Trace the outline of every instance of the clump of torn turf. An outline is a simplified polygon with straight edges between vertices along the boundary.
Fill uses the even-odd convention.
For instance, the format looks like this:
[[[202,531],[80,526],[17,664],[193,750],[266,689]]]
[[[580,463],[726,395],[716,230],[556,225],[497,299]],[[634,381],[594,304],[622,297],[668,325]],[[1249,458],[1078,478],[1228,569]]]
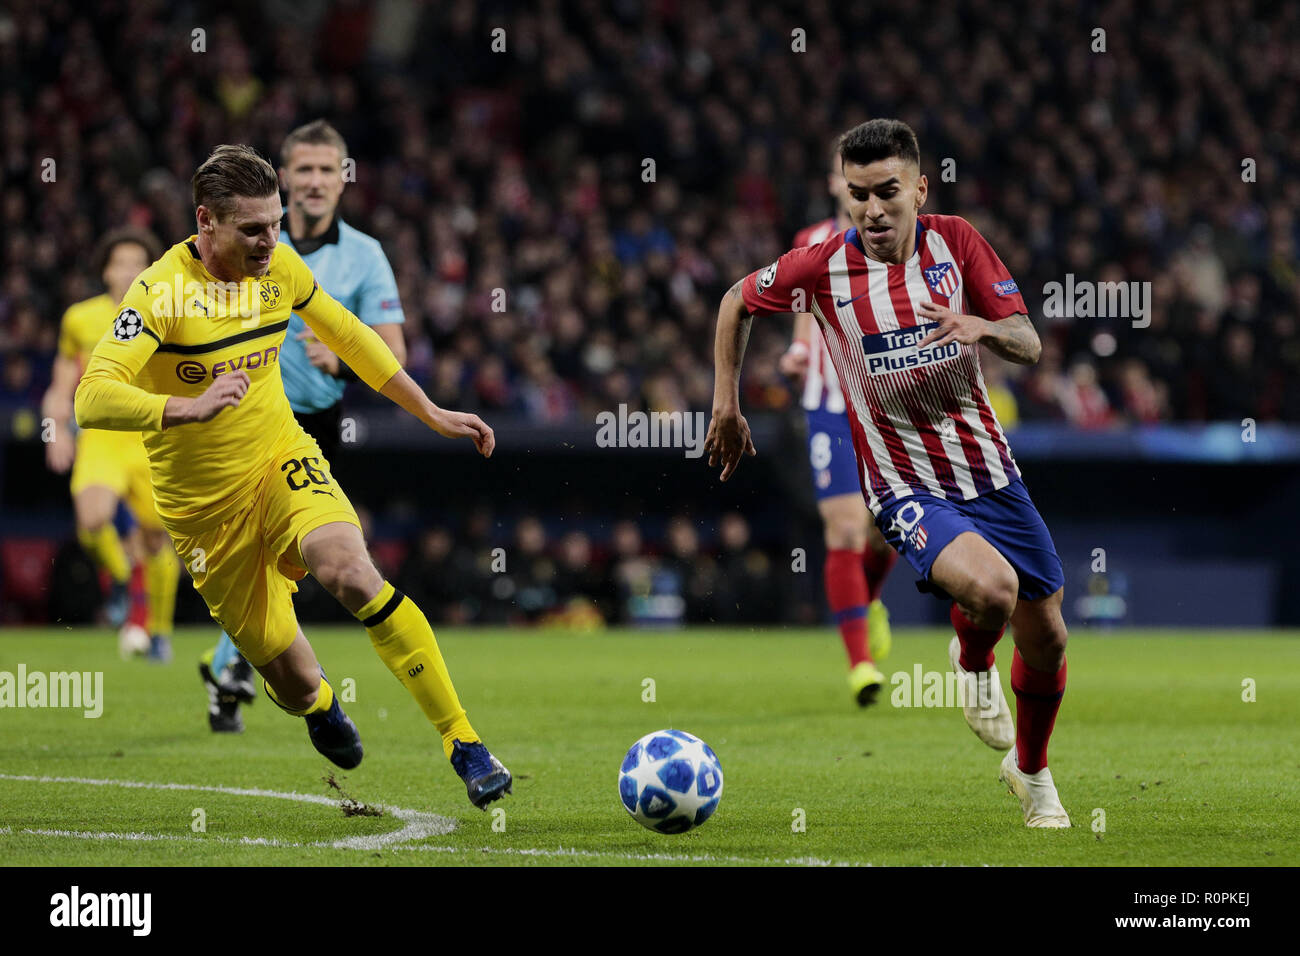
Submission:
[[[364,816],[379,817],[384,815],[383,807],[365,804],[355,799],[343,789],[331,770],[322,780],[329,788],[338,792],[340,800],[340,807],[345,817]]]

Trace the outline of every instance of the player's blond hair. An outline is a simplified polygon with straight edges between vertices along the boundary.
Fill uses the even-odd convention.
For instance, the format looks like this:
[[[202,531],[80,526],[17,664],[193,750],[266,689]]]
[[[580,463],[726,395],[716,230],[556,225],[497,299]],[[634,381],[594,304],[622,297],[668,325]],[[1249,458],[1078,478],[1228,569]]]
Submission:
[[[317,119],[295,129],[287,135],[281,146],[280,161],[283,168],[288,166],[293,147],[300,144],[323,145],[333,146],[338,149],[340,162],[348,156],[345,140],[337,130],[324,119]]]
[[[194,207],[205,206],[212,210],[218,218],[224,218],[233,210],[235,198],[261,198],[274,194],[278,196],[279,186],[277,175],[271,164],[251,147],[244,145],[219,145],[195,172],[192,182]]]

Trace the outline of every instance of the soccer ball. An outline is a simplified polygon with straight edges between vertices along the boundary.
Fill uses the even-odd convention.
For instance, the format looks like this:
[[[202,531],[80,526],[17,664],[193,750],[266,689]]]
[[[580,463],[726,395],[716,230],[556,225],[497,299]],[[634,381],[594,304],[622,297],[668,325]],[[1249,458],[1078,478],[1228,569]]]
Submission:
[[[720,762],[711,748],[697,737],[680,730],[666,729],[647,734],[631,746],[622,763],[619,778],[619,796],[626,810],[643,826],[661,833],[682,833],[704,823],[716,811],[723,789],[723,775]]]
[[[118,637],[119,654],[124,659],[147,654],[150,649],[150,634],[138,624],[128,623],[120,629]]]

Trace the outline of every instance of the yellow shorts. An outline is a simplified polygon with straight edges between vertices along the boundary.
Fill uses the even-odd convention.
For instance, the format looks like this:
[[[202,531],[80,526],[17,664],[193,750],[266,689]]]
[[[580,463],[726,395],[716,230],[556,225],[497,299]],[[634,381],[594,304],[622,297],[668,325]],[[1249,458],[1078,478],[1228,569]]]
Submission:
[[[162,525],[154,503],[149,462],[140,433],[94,429],[79,431],[71,479],[71,492],[75,496],[90,486],[105,486],[125,501],[139,524],[148,529],[161,529]]]
[[[309,532],[325,524],[342,521],[361,527],[354,508],[334,480],[315,440],[305,434],[274,457],[248,507],[215,528],[193,535],[171,534],[179,556],[189,570],[214,619],[226,631],[248,661],[257,667],[271,660],[289,647],[299,630],[291,597],[297,590],[296,582],[307,574],[299,543]]]

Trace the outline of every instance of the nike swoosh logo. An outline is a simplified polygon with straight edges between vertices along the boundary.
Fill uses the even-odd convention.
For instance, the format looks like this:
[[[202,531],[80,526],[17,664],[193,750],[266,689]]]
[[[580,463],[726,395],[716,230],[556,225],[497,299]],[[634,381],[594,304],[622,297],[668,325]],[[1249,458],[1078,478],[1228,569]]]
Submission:
[[[864,293],[849,299],[845,300],[836,299],[836,308],[842,308],[855,301],[867,295],[869,293]]]

